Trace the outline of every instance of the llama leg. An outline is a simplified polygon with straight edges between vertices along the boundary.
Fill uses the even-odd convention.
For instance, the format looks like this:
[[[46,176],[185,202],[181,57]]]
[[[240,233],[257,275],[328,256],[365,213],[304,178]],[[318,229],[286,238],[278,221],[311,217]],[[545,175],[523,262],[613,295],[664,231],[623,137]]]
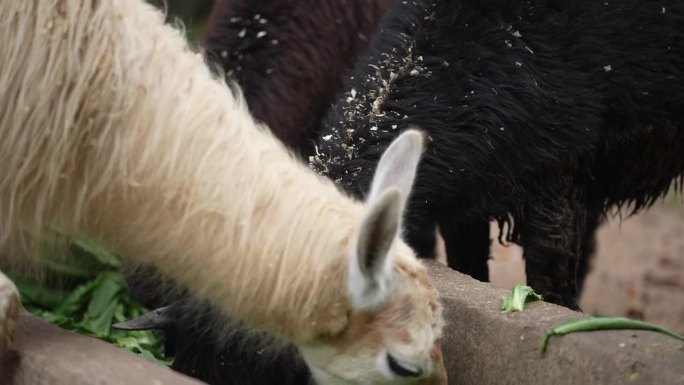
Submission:
[[[428,259],[435,259],[437,242],[436,235],[436,223],[430,220],[427,221],[422,219],[417,221],[410,220],[407,229],[405,237],[406,241],[415,251],[419,258]]]
[[[603,223],[604,217],[601,210],[589,210],[585,221],[581,243],[581,250],[580,252],[577,273],[578,297],[581,295],[584,283],[585,280],[590,268],[590,262],[596,250],[596,233],[599,226]]]
[[[439,221],[440,230],[444,239],[446,247],[448,266],[458,271],[469,275],[476,279],[486,282],[489,281],[488,261],[490,252],[490,224],[486,219],[469,221],[460,221],[453,216],[450,216]]]
[[[580,212],[574,209],[569,200],[564,198],[555,198],[544,197],[526,208],[522,244],[523,242],[525,265],[528,285],[544,296],[546,301],[578,310],[578,293],[576,277],[580,248],[579,234],[582,234],[579,227],[583,221],[578,221]]]
[[[10,346],[13,340],[16,328],[20,300],[19,294],[16,287],[12,281],[0,271],[0,354]]]

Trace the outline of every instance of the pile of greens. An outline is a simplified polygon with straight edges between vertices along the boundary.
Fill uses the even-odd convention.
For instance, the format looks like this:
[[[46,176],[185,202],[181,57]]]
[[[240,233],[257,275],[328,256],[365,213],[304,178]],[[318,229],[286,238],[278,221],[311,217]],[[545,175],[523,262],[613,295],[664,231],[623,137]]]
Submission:
[[[49,246],[42,258],[47,270],[45,280],[27,275],[14,275],[13,279],[22,296],[22,306],[33,315],[63,328],[102,339],[160,364],[169,365],[170,361],[164,357],[162,335],[157,331],[124,331],[111,329],[112,324],[138,317],[148,311],[132,298],[125,280],[121,272],[121,260],[107,250],[85,239],[72,239],[65,256],[63,252],[52,252],[48,250],[65,250],[58,245],[66,240],[55,239]]]

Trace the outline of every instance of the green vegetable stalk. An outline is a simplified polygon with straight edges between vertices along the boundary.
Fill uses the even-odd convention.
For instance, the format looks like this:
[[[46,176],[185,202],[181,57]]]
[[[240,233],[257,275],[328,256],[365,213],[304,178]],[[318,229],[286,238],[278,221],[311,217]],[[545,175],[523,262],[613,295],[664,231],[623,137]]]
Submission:
[[[546,334],[541,344],[541,354],[543,355],[547,347],[549,339],[553,336],[559,336],[576,332],[604,330],[618,330],[625,329],[653,331],[658,332],[673,338],[684,341],[684,336],[678,334],[660,326],[645,322],[621,317],[589,317],[580,319],[570,320],[559,326],[547,330]]]
[[[531,287],[519,284],[516,284],[511,291],[510,295],[503,299],[501,306],[501,310],[505,313],[508,313],[516,311],[522,311],[526,302],[538,300],[543,300],[543,296],[536,293]]]

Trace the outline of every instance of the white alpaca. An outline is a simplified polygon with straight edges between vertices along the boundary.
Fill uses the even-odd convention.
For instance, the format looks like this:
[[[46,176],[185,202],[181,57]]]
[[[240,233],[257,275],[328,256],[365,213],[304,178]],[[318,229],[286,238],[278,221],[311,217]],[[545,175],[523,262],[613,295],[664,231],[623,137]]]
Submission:
[[[28,268],[41,236],[54,226],[98,240],[133,263],[150,263],[220,309],[250,324],[297,344],[320,384],[445,383],[446,377],[438,343],[443,323],[441,308],[425,270],[399,236],[400,220],[422,149],[422,137],[415,130],[402,135],[383,156],[366,203],[353,201],[295,160],[268,131],[254,122],[242,101],[208,71],[200,56],[190,51],[180,32],[164,25],[161,13],[141,0],[5,0],[0,3],[0,195],[0,264]],[[11,342],[16,300],[15,287],[0,273],[0,345]]]

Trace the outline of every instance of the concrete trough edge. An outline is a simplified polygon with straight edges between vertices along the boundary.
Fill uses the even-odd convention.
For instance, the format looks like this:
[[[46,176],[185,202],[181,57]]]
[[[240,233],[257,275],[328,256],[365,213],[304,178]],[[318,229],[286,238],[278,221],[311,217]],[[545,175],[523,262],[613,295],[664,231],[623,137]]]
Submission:
[[[198,385],[202,383],[101,340],[65,330],[45,322],[25,312],[20,312],[17,335],[11,350],[0,357],[0,385],[112,385],[116,384],[127,385]]]
[[[450,385],[463,384],[587,385],[660,384],[684,385],[684,342],[650,331],[614,330],[577,333],[552,338],[544,355],[540,356],[540,344],[547,329],[557,326],[568,320],[587,316],[544,301],[529,303],[523,312],[504,314],[499,310],[502,300],[509,292],[475,280],[436,262],[425,262],[441,297],[447,322],[442,342]]]

